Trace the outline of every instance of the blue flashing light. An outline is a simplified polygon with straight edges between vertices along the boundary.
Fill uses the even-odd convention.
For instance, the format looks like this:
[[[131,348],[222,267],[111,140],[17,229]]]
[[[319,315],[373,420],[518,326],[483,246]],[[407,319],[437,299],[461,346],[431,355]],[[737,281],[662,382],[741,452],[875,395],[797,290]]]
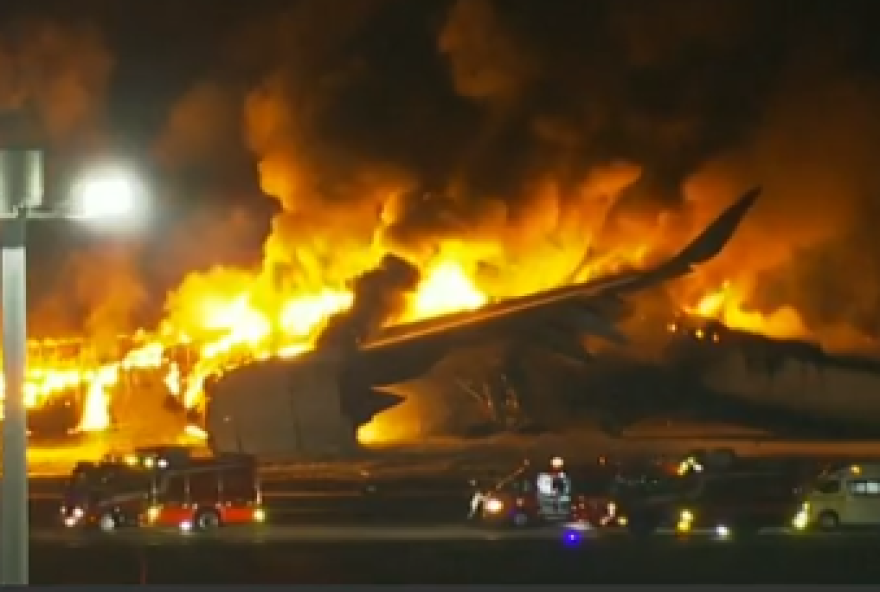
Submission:
[[[582,542],[583,538],[581,534],[577,532],[571,531],[567,531],[563,539],[564,544],[571,547],[576,546]]]

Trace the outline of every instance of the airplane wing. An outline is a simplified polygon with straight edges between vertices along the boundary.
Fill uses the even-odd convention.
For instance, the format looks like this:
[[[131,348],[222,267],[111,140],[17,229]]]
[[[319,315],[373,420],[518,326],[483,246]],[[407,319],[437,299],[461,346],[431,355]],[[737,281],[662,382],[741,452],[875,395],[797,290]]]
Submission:
[[[569,304],[578,306],[577,314],[571,316],[571,322],[583,331],[598,335],[617,342],[626,342],[626,338],[614,329],[613,324],[599,312],[590,308],[590,304],[611,299],[686,275],[698,265],[707,262],[718,254],[731,238],[761,192],[761,188],[753,188],[727,209],[699,235],[676,255],[651,269],[613,274],[588,281],[496,303],[477,310],[440,316],[420,322],[403,324],[388,328],[361,346],[363,352],[401,346],[422,340],[433,341],[441,336],[448,340],[455,334],[461,336],[490,331],[509,324],[517,324],[527,318],[538,320],[551,310]]]
[[[381,392],[382,388],[421,376],[450,351],[482,341],[514,334],[525,343],[539,343],[556,353],[576,359],[579,337],[586,333],[624,340],[614,327],[616,320],[602,308],[627,293],[690,273],[693,267],[711,259],[725,246],[760,193],[756,188],[729,208],[676,256],[646,271],[626,272],[491,305],[475,311],[442,316],[422,322],[388,328],[355,349],[322,347],[290,361],[266,362],[233,370],[210,387],[205,423],[215,451],[246,451],[275,459],[284,453],[290,458],[302,458],[303,454],[325,453],[329,442],[334,454],[348,446],[355,447],[352,425],[361,427],[377,414],[398,404],[403,397]],[[265,373],[262,380],[248,374],[256,367]],[[262,405],[253,405],[254,390],[260,390]],[[291,404],[295,410],[295,420],[291,414]],[[328,396],[314,396],[319,391]]]

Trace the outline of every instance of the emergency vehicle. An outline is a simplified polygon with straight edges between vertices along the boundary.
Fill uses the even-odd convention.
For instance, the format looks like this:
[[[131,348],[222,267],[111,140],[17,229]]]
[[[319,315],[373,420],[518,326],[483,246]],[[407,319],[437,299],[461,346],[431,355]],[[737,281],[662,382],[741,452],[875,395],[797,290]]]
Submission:
[[[613,468],[602,465],[578,471],[575,478],[565,469],[563,460],[558,457],[551,460],[550,467],[538,471],[527,463],[492,486],[475,492],[471,499],[469,518],[485,524],[508,525],[520,527],[541,523],[587,522],[594,526],[605,525],[612,518],[608,516],[609,504],[608,485],[613,477]]]
[[[792,525],[797,529],[817,527],[823,530],[833,530],[843,527],[873,527],[880,526],[880,463],[872,462],[833,468],[822,473],[808,490],[800,510],[792,521]]]
[[[185,530],[208,530],[225,525],[259,523],[265,520],[255,459],[248,455],[200,456],[190,449],[179,447],[140,448],[123,457],[108,455],[99,463],[80,462],[73,471],[66,488],[60,512],[64,524],[69,527],[96,527],[106,532],[122,527],[173,527]]]

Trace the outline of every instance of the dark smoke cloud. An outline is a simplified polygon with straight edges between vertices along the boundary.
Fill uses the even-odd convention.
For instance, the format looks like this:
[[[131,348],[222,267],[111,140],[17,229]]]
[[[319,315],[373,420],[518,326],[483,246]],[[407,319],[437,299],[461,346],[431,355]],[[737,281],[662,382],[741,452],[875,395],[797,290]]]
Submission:
[[[98,30],[86,24],[64,24],[48,22],[29,21],[11,25],[0,30],[0,114],[10,120],[25,115],[38,135],[57,145],[72,141],[95,140],[104,115],[106,87],[115,62],[107,49]]]
[[[99,351],[108,351],[114,347],[118,335],[132,332],[137,328],[138,312],[146,302],[147,293],[138,270],[136,251],[126,245],[112,245],[104,244],[99,248],[82,249],[70,255],[58,270],[52,292],[56,295],[39,302],[33,316],[36,322],[33,333],[38,337],[75,336],[85,335],[91,337]]]
[[[154,147],[157,159],[164,167],[178,170],[210,164],[214,165],[228,163],[230,159],[240,155],[241,148],[240,135],[240,98],[235,91],[215,82],[204,82],[193,87],[173,106],[167,122]]]
[[[720,0],[716,2],[625,0],[611,2],[488,0],[438,2],[305,0],[284,13],[248,25],[236,48],[235,65],[261,82],[248,87],[243,98],[245,142],[258,162],[262,188],[282,206],[265,250],[270,262],[285,269],[295,285],[337,284],[378,263],[389,249],[421,266],[458,239],[474,267],[498,269],[501,278],[552,266],[539,287],[570,276],[587,248],[597,254],[648,240],[657,248],[677,244],[742,190],[763,183],[766,195],[726,259],[697,279],[708,286],[728,276],[749,283],[755,305],[767,312],[793,305],[811,327],[858,323],[876,317],[880,253],[868,226],[876,197],[873,158],[879,148],[874,110],[877,81],[869,55],[873,4],[860,1],[800,3]],[[191,146],[212,145],[204,131],[218,126],[177,124]],[[859,297],[839,302],[854,265],[861,266]]]
[[[875,334],[878,328],[875,318],[880,302],[880,248],[871,223],[880,205],[880,175],[873,163],[880,144],[880,118],[875,109],[880,88],[863,86],[852,79],[821,79],[785,85],[768,105],[764,123],[743,146],[719,157],[695,174],[689,184],[694,193],[730,192],[730,185],[748,176],[761,179],[771,199],[760,205],[754,221],[744,231],[744,237],[723,257],[738,262],[742,271],[749,271],[755,284],[752,301],[758,310],[777,310],[787,306],[798,310],[807,326],[827,336],[832,345],[853,345],[840,342],[852,336],[840,334],[846,326],[868,335]]]
[[[522,50],[521,46],[501,20],[491,0],[475,0],[454,3],[439,36],[439,50],[448,59],[451,77],[455,91],[461,96],[491,103],[512,101],[518,97],[532,74],[531,56]]]
[[[331,318],[318,337],[317,344],[320,347],[332,346],[352,349],[359,345],[381,328],[403,313],[405,309],[407,295],[412,293],[417,286],[420,278],[420,271],[405,260],[393,255],[386,255],[378,267],[362,274],[352,281],[351,288],[354,297],[352,309]]]
[[[152,250],[150,259],[145,259],[145,270],[156,284],[172,288],[177,287],[184,276],[193,270],[208,269],[218,265],[229,265],[243,267],[252,267],[259,264],[259,248],[268,228],[244,205],[230,207],[216,208],[202,208],[197,213],[189,215],[174,229],[164,233],[162,244]]]
[[[84,22],[68,21],[24,20],[5,23],[0,29],[0,143],[35,142],[47,149],[49,155],[47,189],[62,195],[65,190],[64,162],[76,168],[105,147],[106,92],[114,66],[114,59],[98,28]],[[145,303],[146,291],[138,270],[136,251],[126,245],[105,245],[100,248],[68,248],[60,255],[52,253],[52,245],[42,251],[38,249],[32,261],[31,279],[36,283],[48,284],[49,289],[38,291],[47,294],[35,303],[33,335],[37,336],[88,335],[96,338],[99,345],[113,343],[117,333],[134,327],[137,311]],[[51,232],[51,228],[37,228],[34,233]]]

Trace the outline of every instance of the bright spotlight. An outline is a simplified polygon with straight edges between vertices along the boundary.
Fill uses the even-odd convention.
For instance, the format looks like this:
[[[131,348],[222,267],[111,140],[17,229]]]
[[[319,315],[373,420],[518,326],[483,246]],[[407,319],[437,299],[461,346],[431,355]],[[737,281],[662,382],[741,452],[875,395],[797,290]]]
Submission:
[[[71,214],[74,218],[91,219],[132,217],[136,213],[142,193],[142,188],[140,182],[133,174],[126,171],[113,169],[92,172],[83,177],[75,186],[72,203]]]

